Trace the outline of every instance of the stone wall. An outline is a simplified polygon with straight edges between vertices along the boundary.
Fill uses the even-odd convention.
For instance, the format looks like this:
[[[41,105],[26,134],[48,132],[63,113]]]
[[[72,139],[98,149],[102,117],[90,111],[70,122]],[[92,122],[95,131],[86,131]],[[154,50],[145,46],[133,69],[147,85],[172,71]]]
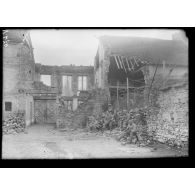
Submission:
[[[178,78],[183,76],[186,73],[188,73],[188,66],[186,65],[171,65],[165,64],[165,68],[163,70],[163,67],[161,63],[159,66],[158,64],[158,68],[156,74],[157,75],[163,75],[165,76],[169,74],[170,69],[174,68],[173,69],[173,70],[171,74],[172,76],[177,77],[178,77]],[[149,77],[152,78],[154,74],[156,67],[155,65],[150,65],[148,66],[149,72]]]
[[[87,116],[92,114],[92,112],[94,101],[83,100],[83,104],[79,106],[77,110],[68,110],[66,106],[65,105],[64,101],[69,100],[65,97],[61,96],[60,98],[60,95],[57,99],[57,120],[56,122],[57,128],[71,128],[80,127],[84,127],[86,122]]]
[[[184,146],[188,144],[188,134],[189,130],[188,117],[188,87],[186,86],[181,86],[179,87],[169,88],[160,92],[157,103],[159,106],[158,112],[152,116],[151,114],[150,119],[148,122],[149,130],[151,133],[153,130],[155,136],[154,138],[160,142],[169,144],[173,146],[183,147]]]
[[[33,81],[34,77],[34,62],[32,57],[31,56],[31,52],[30,48],[25,45],[20,44],[14,45],[15,44],[10,44],[9,46],[3,49],[3,80],[4,86],[3,84],[4,93],[10,93],[14,94],[18,93],[19,88],[20,89],[29,89]]]
[[[68,100],[68,99],[62,96],[58,96],[56,100],[56,124],[57,128],[70,127],[72,123],[73,111],[67,109],[66,105],[65,105],[64,101]]]
[[[94,72],[93,67],[89,66],[76,66],[72,65],[68,66],[47,66],[39,64],[36,64],[36,68],[35,73],[37,81],[40,80],[40,75],[43,74],[47,75],[51,75],[51,89],[53,89],[49,92],[55,92],[57,96],[56,117],[56,126],[59,128],[69,127],[80,126],[83,122],[87,113],[86,108],[87,110],[87,104],[86,107],[78,111],[76,107],[77,104],[79,103],[74,100],[79,99],[77,92],[78,92],[78,77],[81,76],[87,76],[87,91],[85,92],[92,91],[94,84]],[[63,94],[62,91],[62,77],[64,76],[72,76],[72,90],[68,97],[68,95],[67,94]],[[68,100],[73,102],[73,110],[68,110],[65,105],[64,102]],[[82,91],[80,92],[84,92],[86,91]]]
[[[102,90],[94,90],[89,92],[81,97],[82,96],[77,97],[79,101],[82,101],[82,105],[81,103],[76,110],[68,110],[65,105],[63,101],[70,100],[71,100],[71,98],[60,96],[57,97],[57,127],[60,128],[68,127],[70,128],[85,127],[87,124],[87,120],[89,116],[93,115],[97,115],[101,113],[102,113],[103,105],[108,102],[105,100],[107,99],[106,92]]]
[[[108,105],[110,103],[109,100],[109,92],[105,89],[96,89],[95,98],[94,106],[93,111],[93,115],[98,115],[102,113],[104,105]]]
[[[34,121],[33,116],[33,97],[28,93],[32,89],[32,85],[34,78],[35,65],[34,60],[33,51],[31,43],[30,36],[27,31],[17,30],[19,31],[9,30],[8,39],[10,40],[8,46],[3,48],[3,117],[5,118],[9,113],[16,112],[21,110],[25,112],[26,120],[26,125],[28,125]],[[5,102],[11,102],[12,107],[11,111],[5,111]],[[30,105],[32,105],[32,109],[30,111]],[[24,36],[27,38],[23,41]],[[32,118],[31,116],[32,113]]]
[[[62,76],[72,76],[72,95],[76,95],[78,90],[78,77],[81,76],[87,76],[87,90],[92,90],[94,85],[94,70],[92,66],[76,66],[72,65],[66,66],[48,66],[44,65],[36,64],[36,78],[39,79],[41,74],[46,75],[51,75],[51,87],[53,87],[57,89],[59,94],[63,93],[62,92]]]
[[[25,118],[26,126],[27,126],[34,122],[34,101],[32,96],[30,95],[22,94],[19,94],[15,95],[4,95],[3,98],[3,111],[4,109],[3,116],[3,120],[7,118],[8,115],[15,112],[22,111],[25,113]],[[5,102],[11,102],[12,106],[12,107],[11,111],[6,111],[5,108]]]

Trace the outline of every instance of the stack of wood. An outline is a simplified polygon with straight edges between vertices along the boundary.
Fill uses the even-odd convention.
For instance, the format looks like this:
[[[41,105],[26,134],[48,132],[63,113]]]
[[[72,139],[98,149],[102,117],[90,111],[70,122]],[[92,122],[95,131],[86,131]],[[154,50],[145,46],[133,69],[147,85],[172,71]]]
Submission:
[[[8,134],[24,132],[25,130],[25,117],[24,112],[15,112],[17,113],[13,113],[8,116],[3,122],[3,132],[4,134]]]

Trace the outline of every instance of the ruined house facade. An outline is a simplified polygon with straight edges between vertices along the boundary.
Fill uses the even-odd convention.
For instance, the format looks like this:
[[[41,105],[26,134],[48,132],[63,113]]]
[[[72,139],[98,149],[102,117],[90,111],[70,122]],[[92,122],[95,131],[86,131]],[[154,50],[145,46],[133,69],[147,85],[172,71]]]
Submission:
[[[49,66],[38,64],[36,64],[35,77],[37,83],[42,83],[42,77],[48,76],[46,77],[49,78],[49,83],[46,83],[48,90],[45,90],[45,84],[42,85],[34,98],[35,102],[34,101],[35,109],[35,115],[36,119],[35,122],[40,123],[56,123],[57,127],[64,127],[68,120],[67,115],[77,110],[78,106],[82,103],[85,97],[85,94],[90,92],[93,88],[94,78],[93,67],[89,66],[77,66],[71,65],[67,66]]]
[[[168,79],[180,79],[186,74],[188,74],[188,44],[178,40],[164,40],[148,38],[132,37],[121,37],[103,36],[99,38],[99,46],[96,54],[94,66],[95,72],[95,87],[104,91],[112,104],[116,107],[117,85],[118,87],[118,96],[120,108],[125,108],[124,101],[127,105],[127,101],[125,99],[127,91],[127,81],[128,83],[129,107],[133,107],[137,103],[136,100],[140,98],[140,102],[146,103],[146,101],[150,84],[155,72],[155,80],[156,80],[163,85],[162,81]]]
[[[151,127],[158,127],[157,135],[159,140],[167,139],[165,138],[171,134],[162,132],[162,124],[168,124],[169,127],[163,127],[177,136],[179,131],[185,134],[184,139],[187,140],[188,126],[188,44],[177,40],[165,40],[125,37],[110,37],[106,36],[100,37],[99,45],[95,59],[94,67],[90,66],[49,66],[35,63],[30,35],[27,30],[10,30],[8,33],[9,44],[3,50],[3,119],[7,117],[11,112],[22,111],[25,113],[25,121],[27,126],[34,123],[44,124],[49,123],[56,124],[57,128],[75,126],[85,126],[87,117],[93,114],[101,114],[103,105],[111,103],[114,107],[122,109],[138,107],[144,106],[147,102],[150,84],[156,70],[155,81],[154,83],[158,85],[159,91],[158,101],[159,107],[159,112],[154,121],[148,121]],[[162,121],[161,127],[155,122]],[[45,79],[48,81],[46,84]]]
[[[35,63],[32,44],[29,31],[25,30],[8,30],[8,38],[9,42],[8,46],[3,48],[3,120],[11,113],[20,111],[25,114],[25,118],[26,126],[35,123],[43,124],[48,123],[57,124],[58,127],[61,123],[63,124],[66,119],[60,112],[62,104],[63,106],[63,112],[68,113],[77,110],[77,108],[83,101],[85,99],[86,93],[92,90],[94,81],[94,69],[90,66],[48,66]],[[44,84],[45,78],[49,81]]]
[[[148,104],[155,100],[158,112],[148,120],[149,131],[157,133],[155,139],[161,142],[165,142],[168,140],[179,145],[183,142],[188,143],[188,42],[176,37],[171,40],[163,40],[148,38],[102,36],[99,40],[99,45],[95,59],[95,63],[94,67],[95,71],[95,86],[103,92],[109,98],[109,102],[116,108],[123,109],[147,106]],[[151,87],[151,83],[153,83],[152,89]],[[127,96],[130,99],[127,101]]]

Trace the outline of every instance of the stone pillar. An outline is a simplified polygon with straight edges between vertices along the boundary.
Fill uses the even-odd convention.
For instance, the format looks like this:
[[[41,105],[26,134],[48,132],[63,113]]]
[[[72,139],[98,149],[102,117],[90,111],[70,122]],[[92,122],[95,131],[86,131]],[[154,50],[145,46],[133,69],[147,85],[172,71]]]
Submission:
[[[146,65],[144,69],[142,69],[142,70],[144,77],[145,84],[146,86],[144,90],[144,106],[146,106],[148,102],[148,94],[149,86],[148,85],[150,80],[149,73],[149,67],[147,66]]]
[[[60,124],[60,119],[59,106],[59,96],[57,96],[56,99],[56,127],[59,128]]]
[[[51,87],[56,87],[56,83],[55,80],[56,78],[54,72],[51,76]]]
[[[77,109],[78,105],[78,98],[77,97],[73,97],[73,111],[75,111]]]
[[[62,94],[62,75],[58,74],[57,77],[58,91],[59,94]]]
[[[73,95],[76,95],[78,90],[78,75],[73,74],[72,77],[72,89]]]

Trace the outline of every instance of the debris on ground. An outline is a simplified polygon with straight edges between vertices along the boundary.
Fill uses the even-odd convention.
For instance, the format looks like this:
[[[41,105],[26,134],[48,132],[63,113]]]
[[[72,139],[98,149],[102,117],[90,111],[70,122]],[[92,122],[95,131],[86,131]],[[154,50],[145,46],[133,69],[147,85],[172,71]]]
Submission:
[[[119,141],[123,144],[132,143],[146,145],[150,144],[153,141],[152,138],[147,131],[147,123],[146,119],[147,111],[149,111],[145,108],[141,108],[139,109],[134,109],[127,111],[128,110],[112,111],[107,111],[97,116],[90,116],[88,120],[88,128],[92,131],[100,131],[104,134],[113,137]]]
[[[14,134],[22,132],[26,132],[25,129],[26,125],[25,124],[25,117],[24,112],[20,111],[18,112],[10,113],[7,118],[3,121],[3,133],[6,134]]]
[[[97,116],[90,116],[88,120],[88,127],[90,131],[97,132],[102,132],[105,136],[112,137],[121,142],[123,145],[128,144],[138,144],[138,146],[152,146],[157,142],[162,143],[168,145],[172,147],[180,148],[188,148],[186,140],[188,136],[187,132],[184,127],[183,130],[178,128],[178,124],[172,124],[170,125],[167,121],[160,124],[162,121],[156,121],[157,112],[158,111],[151,107],[144,107],[142,108],[137,108],[129,110],[130,111],[124,110],[117,110],[107,111]]]

